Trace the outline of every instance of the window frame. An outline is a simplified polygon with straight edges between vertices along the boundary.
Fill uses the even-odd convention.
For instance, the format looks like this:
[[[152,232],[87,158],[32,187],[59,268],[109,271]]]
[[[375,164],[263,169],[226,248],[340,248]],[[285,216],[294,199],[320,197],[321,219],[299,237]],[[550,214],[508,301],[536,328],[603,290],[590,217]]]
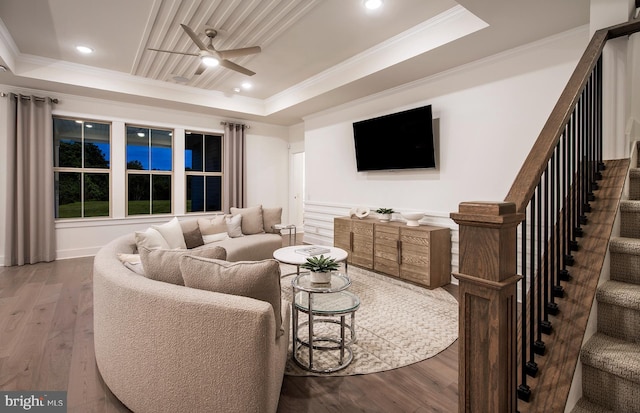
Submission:
[[[183,155],[185,158],[184,166],[185,180],[185,190],[184,194],[185,206],[185,214],[207,214],[219,212],[223,212],[224,199],[225,195],[224,190],[224,134],[216,132],[209,132],[194,130],[185,130],[184,137],[185,142]],[[202,152],[203,160],[202,158],[203,171],[198,171],[188,170],[186,164],[187,138],[190,134],[202,135],[203,139],[202,144],[203,145]],[[187,206],[189,201],[188,196],[188,180],[190,176],[202,176],[204,184],[203,191],[204,196],[203,201],[204,206],[202,211],[190,211]],[[220,172],[205,172],[206,166],[205,136],[217,136],[220,140]],[[213,177],[215,176],[220,177],[220,210],[210,211],[206,210],[207,202],[207,192],[206,185],[207,177]]]
[[[175,209],[174,202],[174,198],[175,184],[174,180],[175,162],[175,127],[161,127],[132,123],[124,123],[124,141],[125,156],[124,160],[125,178],[125,217],[147,217],[168,215],[172,215]],[[128,146],[128,129],[131,128],[147,129],[149,131],[156,130],[169,132],[171,139],[171,167],[169,171],[155,170],[151,168],[152,133],[148,133],[149,163],[149,169],[129,169],[127,152]],[[131,214],[129,210],[129,175],[144,175],[149,176],[149,213],[143,214]],[[153,213],[153,176],[169,176],[171,188],[170,193],[170,212]]]
[[[55,148],[56,138],[55,133],[52,140],[54,160],[53,158],[53,173],[54,183],[58,181],[55,180],[56,173],[80,173],[80,192],[81,216],[77,217],[59,217],[59,210],[60,206],[59,202],[59,189],[57,183],[55,187],[54,200],[54,219],[67,221],[70,220],[87,220],[111,218],[113,213],[113,189],[112,180],[113,164],[112,160],[113,154],[113,122],[109,121],[70,116],[62,116],[53,114],[52,117],[52,128],[55,123],[55,119],[67,120],[74,121],[82,124],[81,131],[81,167],[55,166],[55,158],[56,152]],[[95,123],[109,125],[109,168],[88,168],[84,167],[85,159],[85,123]],[[108,194],[108,214],[96,216],[85,216],[85,174],[98,174],[107,175],[109,187]]]

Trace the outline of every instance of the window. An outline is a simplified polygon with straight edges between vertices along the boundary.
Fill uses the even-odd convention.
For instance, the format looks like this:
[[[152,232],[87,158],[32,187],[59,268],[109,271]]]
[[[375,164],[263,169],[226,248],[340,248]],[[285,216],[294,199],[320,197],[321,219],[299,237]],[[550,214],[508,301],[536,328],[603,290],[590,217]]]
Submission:
[[[186,212],[209,212],[222,210],[222,136],[187,131],[185,135],[185,159],[186,181]]]
[[[172,130],[167,130],[127,125],[126,129],[127,191],[127,215],[162,214],[170,214],[172,210],[171,200],[172,190]]]
[[[110,150],[111,124],[107,123],[85,120],[53,117],[53,139],[55,194],[55,218],[76,218],[110,216]]]

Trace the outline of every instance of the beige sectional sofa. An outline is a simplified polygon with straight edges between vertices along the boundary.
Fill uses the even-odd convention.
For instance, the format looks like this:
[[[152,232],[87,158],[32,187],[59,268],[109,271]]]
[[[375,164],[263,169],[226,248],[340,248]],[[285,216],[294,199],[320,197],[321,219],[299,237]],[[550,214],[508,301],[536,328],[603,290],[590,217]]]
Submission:
[[[136,252],[136,237],[132,234],[114,240],[99,251],[94,260],[94,334],[96,362],[104,381],[114,394],[134,412],[276,412],[287,356],[290,307],[283,301],[277,316],[271,303],[258,299],[192,288],[154,280],[133,272],[123,265],[117,254],[131,254]],[[282,242],[279,234],[256,234],[217,242],[227,250],[227,258],[234,261],[267,259]],[[193,222],[181,222],[184,229],[192,228]],[[207,265],[214,259],[197,258]],[[280,333],[276,326],[282,322]],[[207,244],[199,249],[211,248]]]

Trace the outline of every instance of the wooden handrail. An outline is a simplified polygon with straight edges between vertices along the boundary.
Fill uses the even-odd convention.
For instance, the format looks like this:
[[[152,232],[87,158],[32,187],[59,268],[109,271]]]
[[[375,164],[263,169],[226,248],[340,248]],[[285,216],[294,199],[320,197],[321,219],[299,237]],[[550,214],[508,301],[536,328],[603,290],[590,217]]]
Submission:
[[[514,181],[504,201],[515,203],[517,212],[524,212],[540,180],[550,158],[579,99],[581,93],[602,52],[607,40],[635,33],[640,31],[640,20],[633,20],[629,22],[598,30],[593,36],[561,95]]]

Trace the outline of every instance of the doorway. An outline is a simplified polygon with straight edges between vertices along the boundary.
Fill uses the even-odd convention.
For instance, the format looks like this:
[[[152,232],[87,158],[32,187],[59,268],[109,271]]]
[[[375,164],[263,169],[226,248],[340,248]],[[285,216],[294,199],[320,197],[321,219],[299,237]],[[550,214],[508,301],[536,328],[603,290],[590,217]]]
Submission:
[[[304,210],[305,188],[305,152],[297,152],[290,155],[290,202],[290,217],[291,223],[296,225],[298,231],[302,232],[304,223]]]

